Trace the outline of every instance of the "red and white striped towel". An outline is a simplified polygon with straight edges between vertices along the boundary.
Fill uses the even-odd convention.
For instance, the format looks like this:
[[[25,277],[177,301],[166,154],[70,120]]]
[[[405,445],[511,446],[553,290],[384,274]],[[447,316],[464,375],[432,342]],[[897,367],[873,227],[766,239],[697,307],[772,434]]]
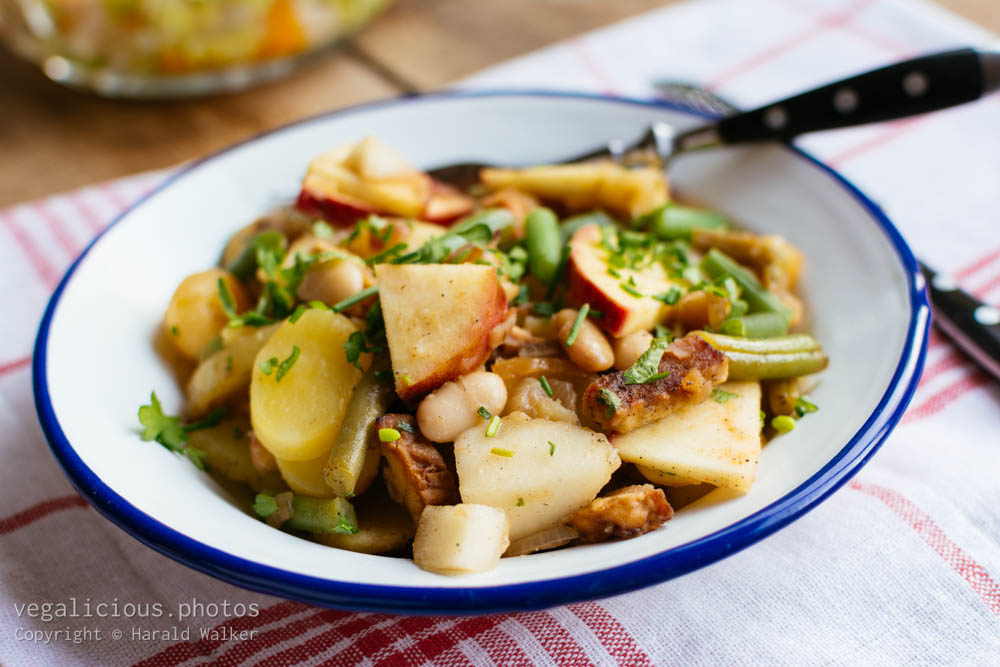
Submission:
[[[1000,389],[945,341],[933,334],[924,377],[904,421],[863,473],[819,508],[766,541],[691,575],[632,594],[540,612],[468,618],[402,617],[323,610],[243,591],[187,569],[149,550],[97,515],[70,487],[47,451],[32,405],[29,364],[33,334],[47,297],[72,258],[119,211],[166,176],[156,172],[0,210],[0,288],[4,317],[0,332],[0,480],[7,500],[0,511],[0,660],[7,664],[330,664],[743,664],[998,664],[1000,655]],[[745,106],[909,54],[994,39],[990,35],[926,3],[897,0],[705,0],[674,5],[501,65],[464,82],[467,87],[556,87],[650,96],[654,80],[686,80],[704,85]],[[801,142],[869,192],[896,221],[919,255],[986,300],[1000,301],[1000,96],[924,118],[825,134]],[[182,622],[165,614],[192,602],[256,604],[257,614],[228,619],[206,607]],[[25,604],[69,604],[76,599],[78,617],[47,616]],[[117,604],[119,617],[81,617],[86,602]],[[162,605],[163,618],[137,618],[125,604]],[[133,637],[133,630],[189,630],[190,637]]]

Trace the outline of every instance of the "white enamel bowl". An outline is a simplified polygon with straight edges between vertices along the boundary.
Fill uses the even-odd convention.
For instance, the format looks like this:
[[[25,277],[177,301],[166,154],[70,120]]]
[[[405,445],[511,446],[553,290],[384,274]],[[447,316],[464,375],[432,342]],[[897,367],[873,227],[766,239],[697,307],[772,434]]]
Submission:
[[[674,577],[727,556],[778,530],[822,501],[865,463],[896,424],[912,393],[922,365],[929,315],[923,287],[913,256],[893,226],[869,200],[831,170],[799,152],[780,146],[729,149],[682,157],[670,167],[673,187],[680,195],[719,209],[752,230],[783,234],[804,251],[808,263],[802,286],[813,330],[832,360],[812,396],[822,409],[764,448],[754,488],[746,496],[698,504],[681,511],[665,528],[633,540],[578,547],[502,561],[496,571],[453,579],[421,571],[409,560],[337,551],[272,529],[235,505],[219,486],[185,460],[137,437],[136,410],[155,388],[169,412],[180,408],[181,392],[150,343],[173,289],[185,275],[213,266],[229,234],[294,193],[309,159],[327,148],[371,134],[379,136],[418,165],[429,167],[472,158],[519,164],[557,160],[613,138],[633,139],[656,119],[687,127],[699,120],[691,112],[656,104],[591,96],[528,92],[434,95],[363,106],[306,120],[242,143],[187,168],[122,215],[74,264],[53,296],[38,334],[33,368],[38,415],[57,458],[76,487],[99,511],[144,543],[194,568],[245,587],[322,605],[391,611],[464,613],[536,608],[622,592]]]

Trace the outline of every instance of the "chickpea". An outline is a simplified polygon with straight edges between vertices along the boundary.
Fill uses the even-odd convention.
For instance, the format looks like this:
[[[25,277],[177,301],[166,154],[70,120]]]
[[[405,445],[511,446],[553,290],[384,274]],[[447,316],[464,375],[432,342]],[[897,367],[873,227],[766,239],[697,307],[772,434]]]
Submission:
[[[640,330],[614,340],[613,347],[615,360],[614,365],[615,369],[620,370],[625,370],[633,365],[638,359],[649,347],[652,342],[653,338],[652,334],[645,330]]]
[[[306,273],[301,282],[297,291],[297,296],[304,301],[318,300],[331,306],[355,294],[364,288],[364,275],[361,268],[357,263],[345,259],[326,262],[314,267]]]
[[[578,311],[571,309],[563,309],[554,316],[554,324],[556,328],[558,339],[572,361],[583,370],[593,372],[602,371],[611,368],[615,360],[615,356],[611,346],[604,334],[595,323],[586,318],[583,321],[573,345],[566,345],[566,340],[574,324]]]
[[[505,385],[498,375],[483,371],[477,371],[446,383],[424,398],[418,407],[416,415],[420,431],[425,437],[434,442],[452,442],[459,434],[483,421],[477,410],[481,405],[494,414],[499,414],[506,404],[507,394]]]

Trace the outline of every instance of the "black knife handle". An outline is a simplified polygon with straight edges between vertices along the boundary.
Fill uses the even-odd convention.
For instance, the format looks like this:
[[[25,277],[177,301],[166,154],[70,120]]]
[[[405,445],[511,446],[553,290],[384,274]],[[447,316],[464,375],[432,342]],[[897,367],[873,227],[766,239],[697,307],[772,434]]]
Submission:
[[[921,264],[921,269],[927,281],[934,321],[963,351],[998,380],[1000,380],[1000,310],[984,303],[957,287],[952,280]]]
[[[915,58],[858,75],[746,112],[728,117],[718,122],[716,129],[723,142],[728,144],[768,140],[788,140],[803,133],[895,119],[937,110],[975,100],[986,92],[989,82],[978,52],[969,47]]]

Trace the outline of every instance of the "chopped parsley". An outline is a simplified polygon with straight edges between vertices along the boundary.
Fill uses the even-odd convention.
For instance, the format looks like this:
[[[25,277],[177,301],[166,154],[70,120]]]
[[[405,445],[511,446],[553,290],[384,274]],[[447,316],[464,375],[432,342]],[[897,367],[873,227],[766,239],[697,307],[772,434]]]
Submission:
[[[261,371],[265,375],[271,375],[274,371],[274,369],[278,366],[279,362],[278,357],[272,357],[262,362],[259,366]]]
[[[541,386],[546,395],[550,397],[553,396],[553,391],[547,379],[544,375],[540,375],[538,379]]]
[[[795,401],[794,408],[796,413],[800,418],[806,415],[806,414],[818,411],[819,407],[810,400],[808,396],[800,396]]]
[[[628,385],[650,383],[668,376],[671,372],[667,371],[660,372],[659,367],[662,357],[671,341],[667,338],[654,338],[647,350],[643,352],[633,365],[624,372],[624,383]]]
[[[179,330],[177,326],[171,326],[170,328],[170,332],[172,336],[177,337],[179,336]]]
[[[556,446],[554,442],[550,441],[548,441],[550,457],[553,456],[556,450]]]
[[[401,242],[394,245],[386,250],[375,255],[365,260],[367,264],[371,266],[385,261],[401,254],[407,247],[406,243]]]
[[[278,365],[276,376],[276,382],[280,382],[287,373],[292,367],[298,359],[300,355],[300,348],[294,344],[292,350],[289,356]]]
[[[340,534],[345,534],[350,535],[357,534],[359,530],[358,526],[350,521],[341,514],[338,518],[338,523],[336,527],[334,527],[334,532]]]
[[[573,346],[585,319],[590,309],[589,303],[585,303],[580,309],[565,340],[566,347]]]
[[[488,409],[484,406],[478,406],[477,413],[481,418],[486,419],[490,419],[492,415]]]
[[[141,439],[145,441],[156,441],[170,451],[186,456],[198,469],[205,469],[204,458],[206,454],[202,450],[187,446],[189,431],[208,427],[194,424],[195,428],[185,427],[181,425],[179,417],[165,415],[160,402],[154,391],[151,395],[151,404],[141,406],[138,411],[138,418],[140,423],[144,428],[141,434]]]
[[[621,406],[621,400],[617,394],[606,388],[602,388],[598,393],[596,401],[606,407],[605,416],[606,419],[611,419],[615,413]]]
[[[730,392],[720,389],[714,389],[712,392],[712,399],[719,404],[723,404],[727,402],[730,398],[737,398],[740,396],[738,394]]]
[[[491,454],[508,458],[513,457],[514,453],[513,451],[507,449],[497,448],[495,447],[490,450]]]
[[[517,506],[521,507],[525,506],[525,502],[523,498],[524,497],[518,497],[517,503]]]
[[[231,322],[239,319],[234,298],[229,286],[225,279],[221,277],[217,280],[218,292],[218,296],[224,312]]]
[[[674,286],[665,292],[654,296],[654,299],[661,301],[668,305],[673,305],[677,303],[682,296],[682,292],[678,287]]]

